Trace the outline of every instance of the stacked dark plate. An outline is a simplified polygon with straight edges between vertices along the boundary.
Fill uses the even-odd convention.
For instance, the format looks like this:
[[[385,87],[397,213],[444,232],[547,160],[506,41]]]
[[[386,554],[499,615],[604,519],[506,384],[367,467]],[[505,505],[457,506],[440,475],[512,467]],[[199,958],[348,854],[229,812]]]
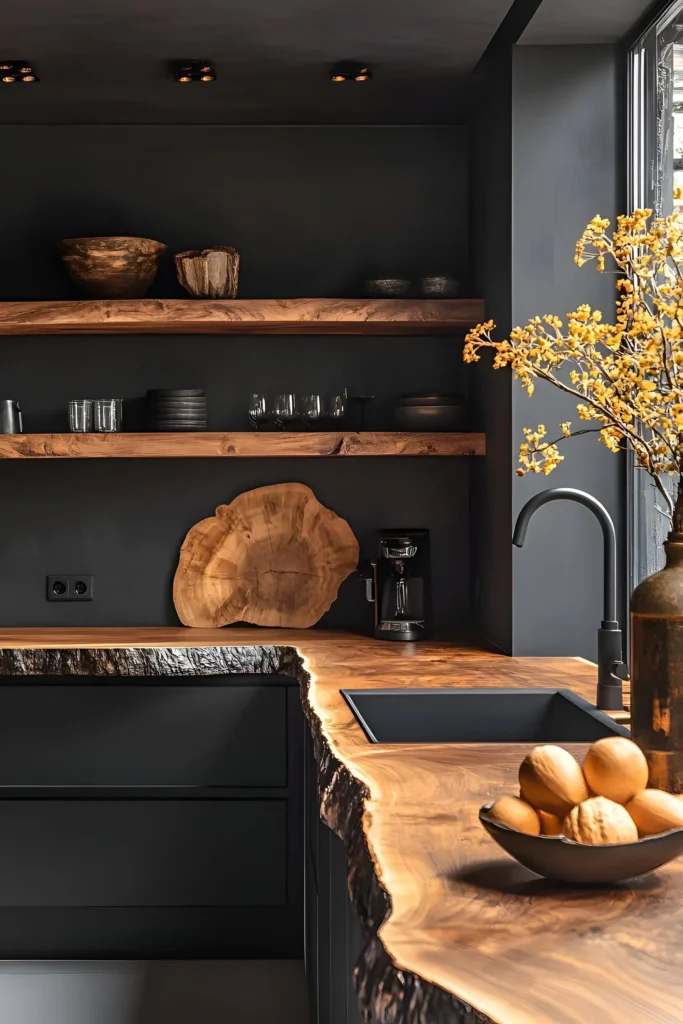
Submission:
[[[462,428],[466,417],[466,408],[462,396],[456,394],[432,393],[430,394],[403,394],[397,403],[395,410],[396,423],[402,431],[451,431]]]
[[[175,432],[186,431],[190,432],[207,430],[207,404],[204,389],[150,389],[147,393],[147,408],[149,429],[153,431]]]

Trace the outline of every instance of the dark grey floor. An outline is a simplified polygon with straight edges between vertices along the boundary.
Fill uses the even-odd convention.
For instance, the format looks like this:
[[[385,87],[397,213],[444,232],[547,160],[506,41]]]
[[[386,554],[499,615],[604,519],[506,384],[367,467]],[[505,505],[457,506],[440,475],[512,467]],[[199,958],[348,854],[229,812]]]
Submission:
[[[271,961],[83,962],[0,962],[0,1024],[165,1024],[306,1024],[308,1017],[306,1005],[306,986],[302,961]]]

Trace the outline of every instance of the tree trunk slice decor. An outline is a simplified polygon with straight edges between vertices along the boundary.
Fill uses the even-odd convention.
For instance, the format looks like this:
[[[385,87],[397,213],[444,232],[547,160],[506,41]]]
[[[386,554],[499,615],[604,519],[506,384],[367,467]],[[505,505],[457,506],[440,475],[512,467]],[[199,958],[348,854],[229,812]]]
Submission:
[[[335,600],[341,583],[358,565],[359,545],[347,522],[318,502],[310,488],[300,483],[285,483],[255,489],[241,494],[228,505],[219,506],[215,516],[201,521],[189,531],[181,548],[173,589],[175,607],[182,623],[195,627],[216,627],[238,622],[247,622],[260,626],[306,628],[317,622]]]
[[[60,256],[71,279],[81,293],[91,298],[102,299],[134,299],[144,297],[157,273],[159,256],[167,249],[167,245],[151,239],[125,236],[67,238],[61,242],[59,248]]]
[[[234,299],[237,295],[240,255],[234,248],[225,246],[204,249],[203,251],[193,250],[180,253],[175,256],[176,271],[179,282],[188,293],[197,298]]]

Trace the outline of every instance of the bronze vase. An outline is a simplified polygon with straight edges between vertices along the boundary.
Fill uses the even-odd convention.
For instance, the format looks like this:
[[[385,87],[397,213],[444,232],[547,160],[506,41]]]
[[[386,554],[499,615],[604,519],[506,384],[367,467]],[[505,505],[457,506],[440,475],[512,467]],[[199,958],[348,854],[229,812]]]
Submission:
[[[665,542],[666,562],[665,568],[645,579],[635,590],[631,599],[631,676],[632,736],[646,754],[650,768],[650,785],[674,793],[683,793],[683,532],[673,531]]]

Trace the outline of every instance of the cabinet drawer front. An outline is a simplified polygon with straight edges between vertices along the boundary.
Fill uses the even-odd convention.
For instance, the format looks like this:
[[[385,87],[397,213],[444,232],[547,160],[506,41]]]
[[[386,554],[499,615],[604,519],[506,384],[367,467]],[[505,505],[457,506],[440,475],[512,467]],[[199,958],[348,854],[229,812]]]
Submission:
[[[0,907],[173,907],[268,906],[285,905],[287,898],[287,808],[285,800],[59,800],[0,800]]]
[[[6,685],[0,687],[0,786],[285,786],[287,782],[286,747],[286,687],[281,685],[122,685],[117,682],[98,685]]]

